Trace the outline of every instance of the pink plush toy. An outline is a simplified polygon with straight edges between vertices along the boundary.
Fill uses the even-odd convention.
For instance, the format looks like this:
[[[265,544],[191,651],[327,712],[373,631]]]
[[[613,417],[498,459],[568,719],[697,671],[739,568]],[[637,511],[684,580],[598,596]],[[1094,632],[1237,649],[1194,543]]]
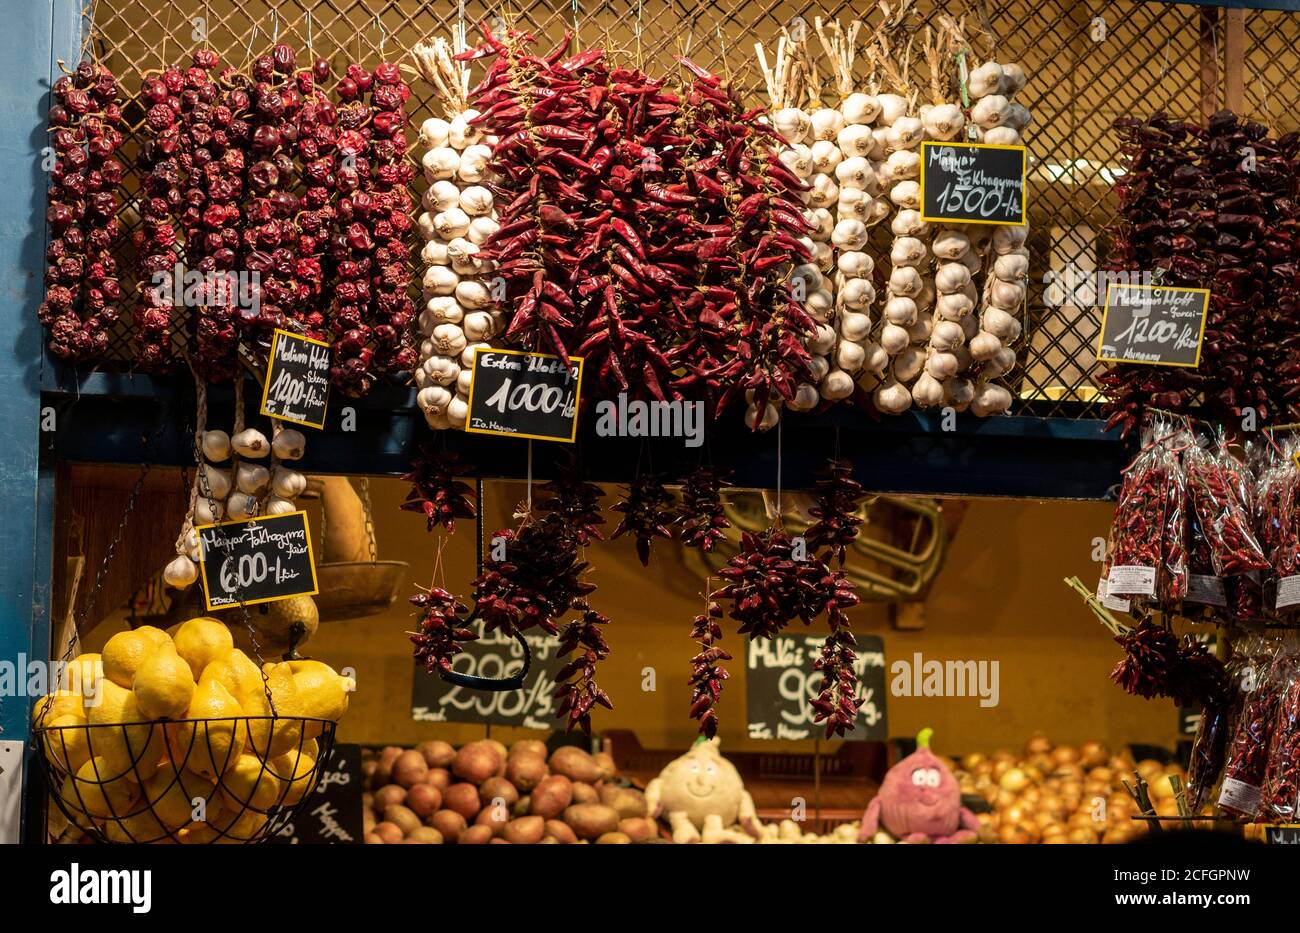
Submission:
[[[860,824],[859,842],[870,842],[880,826],[904,843],[970,843],[976,840],[979,824],[974,814],[962,806],[959,786],[951,772],[929,748],[932,729],[926,727],[918,734],[916,751],[893,766],[887,773],[878,794],[868,805]]]

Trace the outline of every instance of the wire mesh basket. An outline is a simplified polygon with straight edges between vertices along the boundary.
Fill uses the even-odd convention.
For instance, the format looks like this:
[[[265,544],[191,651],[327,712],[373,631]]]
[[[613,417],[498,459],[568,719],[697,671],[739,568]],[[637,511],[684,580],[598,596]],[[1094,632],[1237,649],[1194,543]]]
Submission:
[[[39,726],[32,731],[53,801],[68,820],[95,841],[107,843],[251,844],[268,841],[292,820],[312,792],[332,753],[336,723],[327,720],[297,717],[265,716]]]

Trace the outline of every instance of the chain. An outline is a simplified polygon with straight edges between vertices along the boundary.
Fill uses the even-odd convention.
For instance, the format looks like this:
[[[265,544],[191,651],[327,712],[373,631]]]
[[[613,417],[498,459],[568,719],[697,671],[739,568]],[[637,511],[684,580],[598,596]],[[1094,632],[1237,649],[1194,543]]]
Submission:
[[[369,477],[363,476],[359,481],[365,524],[365,531],[368,545],[370,562],[373,563],[377,561],[377,547],[373,521],[369,482]]]

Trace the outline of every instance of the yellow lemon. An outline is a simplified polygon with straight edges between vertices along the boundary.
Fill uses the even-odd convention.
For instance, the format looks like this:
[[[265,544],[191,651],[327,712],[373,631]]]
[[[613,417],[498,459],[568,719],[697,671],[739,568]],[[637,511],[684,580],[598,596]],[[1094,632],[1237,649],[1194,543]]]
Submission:
[[[59,716],[47,720],[45,724],[46,730],[42,736],[45,754],[48,760],[63,771],[75,773],[91,758],[88,731],[85,727],[85,719],[79,716]]]
[[[136,782],[146,780],[154,774],[165,751],[162,725],[146,721],[149,717],[140,710],[135,694],[106,679],[99,684],[100,701],[87,709],[87,720],[94,728],[89,730],[91,753],[106,760],[114,777],[123,775]]]
[[[175,652],[168,649],[155,652],[141,665],[134,678],[133,687],[139,706],[149,719],[183,717],[190,706],[196,687],[189,664]]]
[[[143,625],[132,630],[138,635],[146,639],[157,649],[175,648],[171,636],[165,631],[157,627],[148,625]]]
[[[64,675],[67,679],[67,689],[82,696],[87,709],[99,696],[99,687],[104,678],[102,656],[97,653],[79,655],[68,663]]]
[[[303,716],[337,722],[347,711],[350,693],[355,689],[355,680],[350,677],[342,677],[327,665],[321,662],[308,660],[283,662],[292,672],[297,694],[300,701]],[[309,737],[313,737],[321,732],[319,725],[309,725],[306,731]]]
[[[235,811],[245,807],[263,812],[276,803],[280,796],[281,782],[268,765],[253,755],[243,754],[223,777],[219,792],[223,807]]]
[[[105,645],[102,653],[103,675],[119,686],[131,690],[134,677],[144,661],[158,651],[158,647],[150,638],[135,631],[124,631],[113,635]]]
[[[302,722],[285,718],[302,716],[292,674],[284,665],[266,665],[266,682],[255,664],[240,649],[232,649],[210,663],[204,670],[203,677],[217,680],[235,697],[245,716],[252,717],[247,721],[245,735],[249,749],[263,759],[273,757],[299,745]],[[274,702],[274,712],[279,718],[274,724],[268,717],[272,717],[272,708],[267,698],[268,689]]]
[[[215,781],[238,759],[244,744],[241,725],[235,718],[243,715],[242,709],[227,689],[215,679],[203,677],[196,688],[185,719],[167,726],[168,744],[171,750],[173,761],[184,762],[186,768]]]
[[[214,807],[209,811],[208,818],[205,822],[191,824],[181,838],[184,844],[242,844],[255,838],[268,821],[267,815],[250,809],[229,810],[224,807]]]
[[[169,832],[178,830],[195,820],[198,807],[198,816],[205,813],[214,789],[213,782],[186,769],[178,770],[169,763],[165,763],[154,777],[142,785],[143,798],[161,823]],[[210,806],[217,806],[214,800]]]
[[[193,678],[197,681],[208,664],[233,649],[233,638],[229,629],[219,620],[209,617],[198,617],[184,622],[177,630],[174,637],[176,651],[190,666]]]
[[[291,751],[277,757],[268,762],[268,766],[281,781],[288,785],[283,802],[284,806],[291,806],[299,802],[312,788],[315,782],[315,773],[316,760],[315,741],[305,743],[302,753]],[[310,752],[306,746],[311,746]]]
[[[52,726],[55,720],[75,719],[83,723],[86,721],[84,699],[80,693],[72,691],[58,691],[53,694],[46,695],[37,700],[33,707],[31,722],[33,730],[41,725],[42,714],[44,714],[44,726]]]
[[[170,835],[168,830],[148,808],[116,819],[109,818],[103,825],[104,836],[111,842],[122,844],[175,844],[177,840]]]
[[[118,776],[114,777],[112,765],[100,756],[89,760],[79,768],[75,775],[69,775],[62,787],[61,796],[75,816],[87,815],[99,819],[111,816],[127,816],[131,809],[130,805],[138,789],[135,785]]]

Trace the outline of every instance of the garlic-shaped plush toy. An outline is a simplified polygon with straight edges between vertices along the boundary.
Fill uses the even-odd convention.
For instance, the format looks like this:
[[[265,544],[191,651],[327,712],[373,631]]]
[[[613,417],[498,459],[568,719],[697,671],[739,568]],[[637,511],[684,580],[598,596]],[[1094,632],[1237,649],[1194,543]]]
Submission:
[[[705,739],[700,737],[688,752],[669,763],[646,787],[646,801],[650,817],[667,820],[674,842],[751,843],[763,833],[752,801],[736,768],[720,754],[720,743],[717,738]]]

